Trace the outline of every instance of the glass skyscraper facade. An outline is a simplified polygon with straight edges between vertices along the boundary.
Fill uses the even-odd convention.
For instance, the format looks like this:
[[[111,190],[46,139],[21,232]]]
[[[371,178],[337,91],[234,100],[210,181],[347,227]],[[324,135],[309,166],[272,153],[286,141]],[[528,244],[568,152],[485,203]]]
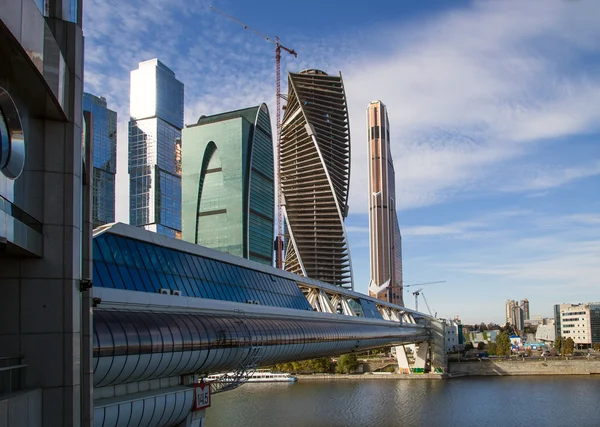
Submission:
[[[182,239],[194,243],[266,264],[272,265],[273,251],[274,205],[273,145],[269,114],[266,104],[254,107],[200,118],[196,124],[182,130],[183,147],[182,156],[182,191],[183,197],[182,210],[183,224]]]
[[[184,96],[184,84],[175,78],[175,73],[157,59],[153,59],[139,63],[139,68],[131,72],[129,139],[130,211],[130,224],[172,237],[181,237],[181,130],[183,126]]]
[[[117,113],[107,108],[106,98],[96,96],[88,93],[84,93],[83,100],[83,110],[91,113],[93,120],[93,147],[92,196],[93,200],[92,207],[92,222],[94,228],[104,224],[115,222],[115,186],[116,164],[117,120]]]

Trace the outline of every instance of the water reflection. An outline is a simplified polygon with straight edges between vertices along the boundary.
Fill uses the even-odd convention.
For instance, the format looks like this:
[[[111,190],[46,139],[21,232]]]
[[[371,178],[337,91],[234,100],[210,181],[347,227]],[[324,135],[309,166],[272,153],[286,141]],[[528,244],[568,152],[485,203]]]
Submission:
[[[363,426],[411,426],[434,427],[451,426],[504,427],[529,425],[594,427],[599,425],[597,399],[600,392],[600,377],[508,377],[455,379],[450,381],[428,380],[345,380],[316,382],[300,381],[295,384],[248,384],[237,390],[214,396],[212,406],[207,412],[206,425],[210,427],[241,426],[250,427],[342,426],[346,427]]]

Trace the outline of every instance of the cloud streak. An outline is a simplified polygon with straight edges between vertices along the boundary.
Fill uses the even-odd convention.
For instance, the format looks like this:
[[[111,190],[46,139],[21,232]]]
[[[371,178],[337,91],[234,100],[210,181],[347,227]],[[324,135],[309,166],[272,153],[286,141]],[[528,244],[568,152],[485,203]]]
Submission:
[[[598,48],[600,29],[591,17],[600,14],[600,4],[593,2],[504,1],[476,1],[467,7],[439,14],[419,23],[383,26],[372,31],[312,39],[291,23],[286,40],[301,53],[297,60],[283,56],[283,69],[295,70],[317,67],[332,73],[343,70],[351,119],[352,163],[350,202],[353,213],[366,212],[366,175],[367,167],[365,110],[370,100],[381,99],[389,106],[399,209],[408,209],[440,203],[468,193],[506,191],[504,165],[528,154],[544,141],[599,130],[600,110],[588,106],[600,104],[600,74],[577,66],[584,55]],[[208,9],[208,1],[160,0],[127,2],[88,0],[85,11],[86,51],[86,90],[106,96],[123,123],[128,117],[129,72],[140,61],[159,56],[186,85],[185,123],[195,122],[198,116],[267,102],[275,117],[273,52],[270,45]],[[589,175],[575,173],[581,165],[565,166],[561,179],[540,178],[522,190],[550,189]],[[121,175],[125,173],[126,133],[119,133]]]

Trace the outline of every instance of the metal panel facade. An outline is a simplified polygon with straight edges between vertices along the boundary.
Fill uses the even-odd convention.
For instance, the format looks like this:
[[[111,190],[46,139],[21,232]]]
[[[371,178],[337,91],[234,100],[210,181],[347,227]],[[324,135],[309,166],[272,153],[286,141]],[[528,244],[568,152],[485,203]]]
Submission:
[[[348,115],[342,76],[330,76],[320,70],[307,70],[300,73],[289,73],[288,101],[282,123],[280,169],[286,226],[289,233],[285,257],[285,269],[289,271],[329,283],[349,288],[353,288],[350,254],[343,219],[347,216],[350,163],[350,141]]]

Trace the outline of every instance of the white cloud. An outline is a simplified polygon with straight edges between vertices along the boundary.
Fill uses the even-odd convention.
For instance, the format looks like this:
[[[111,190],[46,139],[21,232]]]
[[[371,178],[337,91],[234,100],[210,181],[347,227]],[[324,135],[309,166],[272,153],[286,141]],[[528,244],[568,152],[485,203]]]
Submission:
[[[594,2],[503,1],[475,1],[469,6],[409,25],[382,27],[368,33],[337,35],[333,38],[312,38],[291,22],[286,41],[299,52],[299,59],[283,56],[283,71],[317,67],[330,73],[343,72],[350,113],[352,138],[352,167],[350,205],[353,213],[367,212],[365,110],[370,100],[381,99],[389,108],[397,182],[397,200],[400,209],[432,205],[472,190],[495,191],[503,188],[503,165],[529,153],[532,145],[542,140],[598,130],[600,110],[588,106],[600,104],[600,80],[598,74],[576,66],[584,55],[599,48],[600,28],[593,17],[600,13],[600,3]],[[86,61],[86,89],[107,98],[111,107],[117,109],[121,124],[128,119],[129,72],[140,61],[159,56],[186,85],[186,123],[196,122],[198,116],[267,102],[274,120],[275,112],[273,46],[209,10],[208,1],[162,0],[122,2],[115,0],[88,0],[85,9]],[[126,182],[127,133],[119,126],[119,182]],[[550,188],[583,177],[567,170],[561,179],[545,179],[539,189]],[[127,199],[118,199],[118,211],[126,212]]]
[[[600,110],[589,107],[600,103],[600,82],[594,74],[567,65],[598,44],[586,41],[588,37],[600,38],[600,28],[587,16],[600,12],[599,4],[588,2],[577,6],[543,1],[484,1],[473,3],[472,7],[443,15],[419,27],[399,28],[375,36],[384,46],[383,52],[369,54],[353,63],[345,74],[354,142],[351,193],[351,204],[354,209],[366,207],[366,146],[364,134],[364,110],[370,100],[380,99],[387,104],[390,117],[399,207],[404,209],[434,204],[452,197],[457,193],[481,187],[495,191],[502,180],[502,164],[529,153],[531,144],[546,139],[585,133],[599,128]],[[554,181],[552,185],[561,185],[564,181]]]
[[[502,190],[509,191],[537,191],[557,187],[581,179],[600,175],[600,160],[591,164],[574,167],[568,167],[556,170],[550,168],[531,170],[526,171],[514,181],[504,186]]]

